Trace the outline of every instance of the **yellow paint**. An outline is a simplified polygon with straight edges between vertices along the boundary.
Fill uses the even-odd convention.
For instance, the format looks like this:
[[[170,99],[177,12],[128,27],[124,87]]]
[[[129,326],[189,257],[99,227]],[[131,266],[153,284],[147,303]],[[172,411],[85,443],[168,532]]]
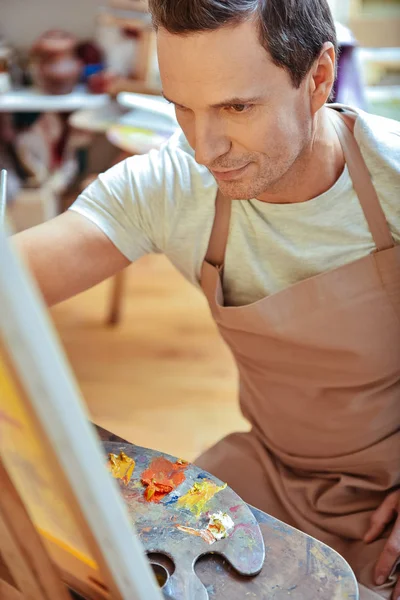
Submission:
[[[180,507],[191,510],[193,512],[198,516],[205,510],[205,506],[214,495],[226,488],[227,484],[219,486],[212,482],[207,480],[194,484],[192,488],[183,496],[179,499],[177,503]]]
[[[144,486],[140,480],[139,480],[132,482],[132,483],[130,487],[132,489],[143,489]]]
[[[314,546],[313,546],[310,551],[317,560],[325,566],[328,567],[332,566],[333,561],[332,560],[332,559],[327,557],[318,547]]]
[[[340,585],[335,589],[334,594],[332,600],[349,600],[349,595],[348,591],[344,590],[343,590],[341,585]],[[354,598],[354,589],[351,595],[351,598]]]
[[[29,513],[33,522],[43,536],[74,556],[93,566],[95,563],[82,537],[77,524],[59,487],[58,478],[47,455],[39,433],[25,408],[24,401],[19,395],[17,387],[4,363],[0,350],[0,455],[6,469]]]
[[[41,536],[52,544],[56,545],[62,550],[70,554],[75,558],[86,565],[95,570],[99,569],[98,568],[96,562],[88,557],[88,556],[65,544],[61,540],[54,537],[46,531],[42,530],[39,527],[38,530]]]
[[[110,453],[109,456],[108,467],[111,473],[114,478],[119,479],[123,481],[125,485],[128,485],[133,473],[135,466],[135,460],[129,457],[122,451],[117,455]]]
[[[336,565],[336,562],[330,557],[325,555],[317,546],[313,546],[310,551],[313,556],[319,561],[319,563],[326,567],[326,569],[330,569]],[[338,578],[339,582],[334,591],[334,595],[332,600],[347,600],[349,597],[348,590],[343,587],[342,582],[343,579],[340,575]],[[321,572],[321,575],[326,575],[326,572]]]

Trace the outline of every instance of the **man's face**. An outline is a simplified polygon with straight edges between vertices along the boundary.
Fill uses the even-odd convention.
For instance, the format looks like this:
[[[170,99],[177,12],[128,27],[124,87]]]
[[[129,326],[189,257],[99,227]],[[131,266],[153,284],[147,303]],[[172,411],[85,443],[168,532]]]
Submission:
[[[294,87],[287,71],[275,65],[259,41],[257,29],[254,23],[248,22],[232,28],[221,28],[215,31],[195,33],[184,36],[169,33],[161,28],[158,33],[158,55],[164,95],[175,104],[177,119],[195,153],[196,161],[209,169],[215,177],[222,192],[229,197],[239,199],[262,198],[262,194],[279,190],[286,175],[294,170],[294,165],[299,165],[302,152],[310,142],[312,122],[307,78],[298,90]]]

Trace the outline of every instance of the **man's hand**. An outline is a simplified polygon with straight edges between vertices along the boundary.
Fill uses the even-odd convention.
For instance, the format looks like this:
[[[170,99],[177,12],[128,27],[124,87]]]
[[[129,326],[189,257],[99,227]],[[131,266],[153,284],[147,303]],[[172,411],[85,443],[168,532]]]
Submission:
[[[386,581],[397,561],[400,560],[400,489],[387,496],[384,501],[373,514],[371,518],[371,526],[364,538],[365,543],[369,543],[377,539],[388,525],[394,520],[394,526],[381,554],[377,562],[374,575],[376,584],[381,585]],[[398,600],[400,597],[400,578],[392,595],[393,600]]]

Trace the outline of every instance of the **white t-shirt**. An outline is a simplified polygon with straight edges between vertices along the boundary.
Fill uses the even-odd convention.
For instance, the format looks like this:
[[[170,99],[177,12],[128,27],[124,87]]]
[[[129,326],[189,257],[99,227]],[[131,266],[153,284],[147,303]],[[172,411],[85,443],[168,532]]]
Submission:
[[[201,266],[206,252],[213,223],[217,184],[208,170],[195,162],[194,153],[180,130],[158,151],[152,151],[147,155],[131,157],[102,174],[79,197],[71,208],[94,222],[127,258],[134,261],[146,253],[164,252],[182,274],[195,285],[199,285]],[[299,281],[356,260],[372,252],[375,246],[346,167],[339,179],[327,192],[306,202],[289,204],[271,204],[256,200],[233,200],[230,231],[226,253],[224,276],[225,302],[236,306],[249,304]],[[357,110],[358,115],[354,133],[368,167],[395,241],[400,244],[400,123]]]

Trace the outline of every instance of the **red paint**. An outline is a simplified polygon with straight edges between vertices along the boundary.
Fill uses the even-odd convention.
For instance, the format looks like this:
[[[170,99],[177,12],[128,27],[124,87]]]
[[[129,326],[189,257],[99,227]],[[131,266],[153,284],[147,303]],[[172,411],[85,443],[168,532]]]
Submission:
[[[141,479],[142,484],[146,486],[144,496],[147,501],[158,502],[186,480],[184,472],[189,463],[182,461],[172,462],[163,457],[159,457],[154,459],[148,469],[143,472]]]
[[[123,498],[131,500],[136,501],[140,503],[144,503],[141,491],[131,491],[128,493],[124,492]]]
[[[237,505],[233,507],[232,507],[229,509],[231,513],[232,512],[235,516],[236,515],[238,510],[243,507],[241,506],[243,505]]]

